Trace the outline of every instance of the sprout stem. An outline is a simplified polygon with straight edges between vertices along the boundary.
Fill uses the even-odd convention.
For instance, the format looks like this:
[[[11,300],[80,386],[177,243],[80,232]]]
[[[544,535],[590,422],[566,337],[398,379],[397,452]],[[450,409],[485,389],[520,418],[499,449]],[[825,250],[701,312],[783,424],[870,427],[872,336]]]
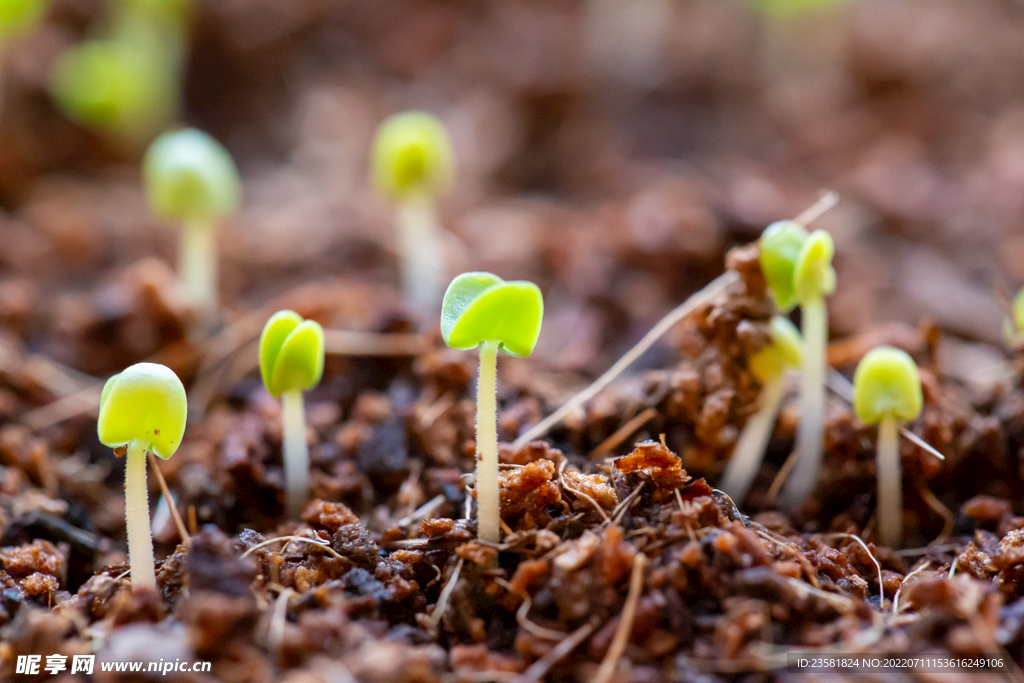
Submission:
[[[302,507],[306,501],[309,489],[309,456],[304,415],[303,395],[301,389],[290,389],[281,394],[283,414],[283,460],[286,495],[286,505],[289,516],[294,517],[301,513]]]
[[[800,418],[796,442],[797,455],[794,468],[782,494],[782,506],[791,511],[795,510],[817,485],[822,463],[825,401],[826,356],[828,335],[827,312],[823,296],[801,304],[802,332],[805,342],[801,379]]]
[[[429,196],[415,195],[402,202],[397,210],[402,254],[402,271],[404,299],[413,312],[423,320],[428,320],[435,316],[441,303],[444,290],[444,256],[435,204]]]
[[[765,381],[761,392],[761,406],[748,420],[733,451],[719,488],[736,501],[741,502],[747,493],[756,475],[763,458],[767,444],[772,433],[779,407],[785,392],[785,372]]]
[[[896,549],[902,542],[903,530],[903,496],[898,434],[899,434],[899,423],[895,416],[888,414],[879,421],[877,441],[876,479],[877,483],[876,524],[879,539],[882,544]]]
[[[476,489],[478,510],[478,536],[482,542],[493,543],[500,543],[500,524],[497,441],[496,400],[496,364],[499,342],[495,340],[483,341],[480,347],[480,368],[477,397],[476,451],[477,463]]]
[[[215,228],[210,222],[198,221],[191,221],[184,224],[181,231],[179,262],[179,275],[194,306],[201,310],[214,310],[217,306],[217,274]]]
[[[154,552],[150,530],[150,520],[148,504],[148,489],[146,467],[146,450],[137,439],[129,442],[126,458],[125,477],[125,503],[128,549],[132,589],[136,591],[147,589],[156,589]]]

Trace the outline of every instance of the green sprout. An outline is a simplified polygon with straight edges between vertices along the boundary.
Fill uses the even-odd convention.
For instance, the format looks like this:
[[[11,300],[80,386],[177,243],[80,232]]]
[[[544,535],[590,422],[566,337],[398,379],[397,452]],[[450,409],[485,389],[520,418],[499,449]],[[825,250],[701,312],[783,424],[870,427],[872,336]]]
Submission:
[[[424,318],[434,313],[440,300],[445,268],[442,238],[436,211],[436,197],[450,188],[454,174],[453,156],[448,136],[442,124],[434,117],[424,112],[410,111],[391,116],[378,129],[372,152],[373,176],[378,189],[398,204],[397,220],[401,246],[404,299],[414,312]]]
[[[906,352],[890,347],[883,346],[870,350],[859,363],[854,376],[854,407],[857,415],[866,425],[878,424],[877,453],[877,499],[876,517],[879,541],[887,546],[897,547],[902,543],[903,529],[903,505],[901,467],[898,438],[901,422],[914,420],[921,414],[923,401],[921,384],[916,364]]]
[[[153,547],[150,526],[145,452],[150,451],[165,459],[171,457],[180,445],[186,424],[187,402],[184,387],[175,373],[165,366],[151,363],[139,363],[110,378],[102,390],[98,423],[99,442],[116,449],[126,447],[125,492],[127,534],[132,590],[156,589]]]
[[[748,420],[738,440],[719,487],[737,502],[742,501],[749,489],[761,464],[785,391],[786,370],[800,366],[802,358],[802,340],[795,326],[786,318],[775,315],[770,322],[771,342],[747,360],[749,369],[762,383],[761,404],[757,411]]]
[[[103,20],[103,29],[87,40],[66,50],[58,57],[50,86],[51,94],[57,105],[67,117],[85,126],[113,136],[134,151],[170,123],[176,115],[187,40],[187,25],[192,3],[188,0],[153,2],[149,0],[122,0],[110,4]]]
[[[835,290],[836,278],[831,263],[834,251],[833,240],[826,231],[816,230],[804,239],[793,262],[791,301],[800,305],[804,343],[804,353],[801,365],[800,421],[797,435],[795,465],[783,492],[782,505],[793,510],[811,493],[817,483],[820,472],[823,450],[826,366],[828,333],[827,312],[824,297]],[[787,262],[793,244],[787,239],[783,249],[774,249],[776,242],[766,243],[772,258],[778,257],[780,262]]]
[[[520,358],[532,353],[539,335],[543,314],[543,300],[539,287],[528,281],[505,281],[492,273],[472,272],[460,275],[453,280],[444,295],[441,312],[441,332],[446,345],[456,349],[480,348],[480,368],[477,397],[476,442],[477,471],[476,490],[478,504],[479,538],[485,542],[498,543],[500,539],[496,398],[496,367],[498,350]]]
[[[154,213],[161,217],[178,221],[182,224],[179,265],[180,276],[195,305],[206,311],[215,309],[217,304],[216,222],[220,218],[234,212],[239,205],[240,183],[237,169],[228,151],[207,133],[194,129],[184,129],[162,134],[150,145],[143,162],[143,175],[150,206]]]
[[[1022,288],[1012,300],[1008,304],[1008,309],[1009,317],[1004,319],[1003,332],[1004,343],[1009,347],[1014,347],[1019,345],[1024,334],[1024,288]]]
[[[262,332],[259,345],[259,366],[264,385],[272,395],[281,397],[283,414],[283,459],[287,512],[293,516],[299,514],[309,495],[309,458],[302,392],[313,388],[319,383],[323,373],[325,349],[323,329],[317,322],[303,319],[294,311],[282,310],[270,317]]]

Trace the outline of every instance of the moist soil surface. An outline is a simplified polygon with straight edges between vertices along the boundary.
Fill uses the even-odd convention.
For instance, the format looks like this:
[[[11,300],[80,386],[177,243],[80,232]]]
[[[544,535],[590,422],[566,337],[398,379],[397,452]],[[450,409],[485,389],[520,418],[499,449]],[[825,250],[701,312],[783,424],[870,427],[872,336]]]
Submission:
[[[136,674],[15,674],[18,656],[97,654],[100,661],[210,661],[209,673],[171,673],[168,680],[401,682],[866,680],[850,671],[802,675],[787,667],[786,652],[1002,655],[1024,664],[1024,356],[1003,334],[1007,297],[1024,279],[1024,7],[1008,0],[864,0],[789,19],[763,15],[742,2],[638,3],[629,23],[605,2],[198,2],[179,118],[224,140],[243,172],[245,207],[219,229],[222,310],[213,317],[193,310],[175,278],[175,230],[148,215],[137,169],[141,151],[77,127],[56,111],[45,89],[53,62],[102,12],[97,3],[55,0],[42,24],[5,51],[0,147],[0,680],[132,680]],[[825,189],[838,191],[840,203],[813,223],[835,237],[838,290],[830,299],[830,366],[848,379],[864,353],[882,343],[905,349],[921,367],[925,411],[907,427],[946,459],[902,439],[905,539],[898,549],[875,544],[875,429],[858,421],[840,389],[826,398],[825,463],[817,489],[793,515],[778,509],[771,488],[791,451],[800,417],[793,385],[750,494],[736,501],[714,489],[761,391],[746,361],[766,343],[772,313],[754,241],[768,223],[803,212]],[[451,131],[459,166],[457,186],[439,202],[450,274],[477,269],[537,282],[545,293],[545,322],[533,357],[500,359],[498,384],[503,540],[498,547],[477,542],[473,497],[476,354],[445,348],[435,318],[419,321],[402,307],[392,209],[368,183],[367,156],[374,129],[385,115],[411,106],[436,111]],[[96,439],[96,416],[103,379],[141,360],[168,364],[189,389],[190,421],[177,455],[156,463],[183,521],[178,528],[151,465],[149,478],[159,591],[131,592],[126,555],[122,459]],[[259,381],[254,343],[268,315],[283,307],[317,320],[328,330],[325,378],[305,396],[313,491],[300,519],[284,514],[280,407]],[[610,385],[533,442],[511,444],[611,365],[667,312],[715,279],[723,284]],[[949,672],[941,680],[1019,680],[1020,669],[1008,674]],[[870,680],[911,680],[912,673],[883,670]]]

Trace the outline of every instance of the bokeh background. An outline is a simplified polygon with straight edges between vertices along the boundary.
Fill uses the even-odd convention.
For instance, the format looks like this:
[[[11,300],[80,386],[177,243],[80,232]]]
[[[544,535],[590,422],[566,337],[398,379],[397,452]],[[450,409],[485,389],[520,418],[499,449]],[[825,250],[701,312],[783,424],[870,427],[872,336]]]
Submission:
[[[374,131],[384,116],[407,109],[430,110],[449,127],[458,161],[457,183],[441,204],[451,274],[477,268],[541,283],[549,310],[539,352],[547,367],[593,373],[604,368],[669,309],[721,271],[728,247],[753,240],[770,221],[795,216],[829,188],[843,201],[817,223],[835,236],[839,289],[830,302],[833,337],[850,335],[879,322],[929,320],[964,338],[999,343],[1004,315],[998,292],[1014,292],[1024,278],[1024,4],[1013,0],[542,0],[472,1],[238,0],[155,3],[148,0],[51,0],[38,20],[4,40],[0,164],[0,326],[40,353],[97,375],[148,356],[178,330],[151,328],[113,331],[130,311],[130,296],[109,286],[141,258],[154,255],[173,267],[177,234],[148,215],[137,169],[146,142],[163,129],[188,124],[212,132],[234,155],[244,178],[244,209],[222,229],[223,301],[237,310],[251,308],[299,284],[330,281],[346,290],[330,324],[357,329],[383,328],[399,300],[392,208],[369,182],[368,155]],[[63,59],[85,41],[123,41],[142,59],[155,49],[170,66],[147,75],[166,91],[139,106],[134,125],[104,109],[102,88],[84,88],[85,123],[53,92]],[[104,344],[74,343],[99,329],[108,331]],[[123,17],[134,14],[161,14],[146,28]]]

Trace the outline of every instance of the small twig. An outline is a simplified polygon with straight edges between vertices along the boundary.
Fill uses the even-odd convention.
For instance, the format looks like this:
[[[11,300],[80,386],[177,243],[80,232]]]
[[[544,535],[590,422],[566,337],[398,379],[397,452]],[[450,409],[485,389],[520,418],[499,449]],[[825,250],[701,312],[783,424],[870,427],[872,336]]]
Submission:
[[[852,599],[844,596],[827,592],[791,577],[784,577],[787,582],[806,595],[814,595],[827,601],[833,604],[840,613],[848,613],[853,610],[854,604]]]
[[[955,517],[952,511],[940,501],[928,487],[923,482],[918,485],[918,493],[929,507],[943,518],[944,522],[944,526],[939,536],[936,540],[944,539],[950,536],[955,526]]]
[[[797,460],[797,451],[793,450],[773,480],[766,494],[770,500],[775,500],[782,486],[788,477]]]
[[[596,509],[603,519],[604,523],[610,523],[611,519],[599,504],[589,495],[582,491],[580,491],[569,486],[565,481],[564,472],[560,475],[559,482],[562,487],[583,499],[586,500]]]
[[[155,472],[162,494],[167,502],[169,511],[184,546],[187,548],[191,546],[191,538],[176,507],[176,503],[170,492],[156,458],[152,452],[148,452],[151,467]]]
[[[731,270],[718,277],[665,316],[631,349],[623,356],[607,371],[585,389],[570,399],[553,413],[516,439],[512,446],[520,448],[548,432],[551,428],[560,422],[571,412],[585,403],[605,387],[678,322],[691,314],[739,279],[739,275]]]
[[[446,502],[445,495],[439,494],[421,506],[405,517],[396,522],[396,526],[404,527],[416,521],[424,518],[429,515]]]
[[[646,557],[642,552],[638,552],[634,557],[628,593],[613,640],[594,678],[594,683],[608,683],[614,674],[616,666],[625,649],[632,631],[637,608],[644,584],[644,568]]]
[[[930,561],[925,561],[923,564],[913,570],[904,577],[893,599],[892,609],[892,613],[894,616],[900,613],[899,603],[902,590],[911,577],[924,570],[930,566]]]
[[[518,676],[512,679],[509,683],[535,683],[543,678],[554,664],[570,653],[584,641],[596,630],[598,623],[592,619],[565,638]]]
[[[535,635],[541,638],[552,640],[560,641],[568,635],[564,632],[545,628],[533,622],[528,619],[528,614],[532,604],[532,598],[527,592],[521,589],[517,589],[509,582],[499,577],[495,577],[494,581],[511,593],[520,597],[523,601],[516,613],[517,622],[526,630]]]
[[[242,553],[241,557],[245,557],[256,550],[267,546],[274,543],[285,541],[285,542],[300,541],[317,547],[338,559],[347,559],[337,552],[327,544],[304,536],[293,536],[282,536],[267,540],[251,547]]]
[[[613,510],[612,515],[612,523],[618,525],[625,514],[639,495],[646,482],[642,481],[636,489]]]
[[[824,538],[835,537],[842,538],[848,538],[854,540],[860,545],[877,568],[880,594],[880,608],[884,602],[884,589],[881,564],[870,550],[867,544],[860,537],[853,534],[843,533],[832,533],[821,536]]]
[[[806,226],[819,217],[838,204],[839,200],[839,195],[834,191],[829,190],[824,194],[812,205],[805,210],[793,220],[798,224]]]
[[[654,407],[649,407],[631,419],[603,441],[594,449],[590,453],[588,457],[592,459],[606,454],[610,452],[620,445],[624,440],[657,415],[657,411]]]
[[[437,603],[431,615],[430,622],[430,626],[432,630],[437,627],[448,605],[451,595],[455,589],[464,561],[463,557],[459,559],[450,577],[442,590]]]

